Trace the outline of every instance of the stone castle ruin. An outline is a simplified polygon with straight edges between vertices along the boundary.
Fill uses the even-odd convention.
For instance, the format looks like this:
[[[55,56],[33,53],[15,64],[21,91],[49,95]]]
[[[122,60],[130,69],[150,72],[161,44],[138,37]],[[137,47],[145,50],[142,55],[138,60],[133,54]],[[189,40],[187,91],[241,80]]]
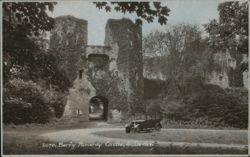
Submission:
[[[88,45],[88,23],[87,21],[70,16],[62,16],[57,18],[55,27],[51,32],[49,44],[50,49],[55,50],[58,54],[58,65],[65,73],[68,78],[72,83],[72,87],[70,88],[66,106],[65,105],[64,117],[77,117],[84,121],[89,121],[89,120],[94,109],[104,111],[99,113],[99,118],[101,117],[106,120],[119,121],[137,112],[141,112],[145,110],[145,108],[142,103],[143,95],[143,70],[142,47],[142,32],[141,27],[134,24],[131,20],[123,18],[118,20],[110,19],[107,22],[105,30],[106,35],[105,37],[104,46]],[[92,118],[98,114],[93,114]]]

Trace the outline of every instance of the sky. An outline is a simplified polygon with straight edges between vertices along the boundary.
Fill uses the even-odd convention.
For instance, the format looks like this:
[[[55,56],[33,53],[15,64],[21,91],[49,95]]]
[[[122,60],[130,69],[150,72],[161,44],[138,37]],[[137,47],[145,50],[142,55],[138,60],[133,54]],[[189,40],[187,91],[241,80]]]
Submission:
[[[119,12],[113,11],[107,13],[105,10],[100,10],[90,1],[59,1],[55,7],[53,12],[48,14],[53,17],[65,15],[71,15],[77,18],[84,19],[88,21],[88,45],[103,45],[105,36],[105,27],[106,23],[109,18],[115,19],[119,19],[124,17],[129,18],[133,21],[137,18],[136,14],[128,14],[130,13],[124,14]],[[167,26],[162,26],[155,19],[155,23],[150,23],[144,22],[142,27],[142,31],[144,36],[153,31],[158,30],[165,30],[168,25],[172,25],[185,22],[183,23],[196,24],[201,25],[207,23],[213,19],[218,19],[218,14],[217,7],[221,0],[167,0],[161,1],[163,6],[165,5],[171,10],[169,14],[168,18]]]

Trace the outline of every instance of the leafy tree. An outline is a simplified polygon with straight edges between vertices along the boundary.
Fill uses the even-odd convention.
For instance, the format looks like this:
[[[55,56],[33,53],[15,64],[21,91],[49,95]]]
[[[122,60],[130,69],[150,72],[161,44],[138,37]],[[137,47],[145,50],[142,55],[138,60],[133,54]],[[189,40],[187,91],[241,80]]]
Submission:
[[[113,2],[109,3],[105,2],[94,2],[97,8],[101,9],[105,9],[108,12],[110,12],[112,8],[111,8],[112,4],[114,6],[113,9],[116,11],[124,13],[124,14],[128,12],[129,13],[136,13],[139,18],[136,21],[137,24],[142,24],[142,19],[146,20],[149,23],[153,22],[155,18],[158,18],[158,22],[162,25],[166,24],[167,22],[167,16],[169,16],[170,9],[166,6],[162,6],[161,3],[162,2],[151,2],[153,3],[147,2]]]
[[[207,55],[203,55],[206,49],[206,40],[201,38],[201,32],[196,25],[183,24],[179,24],[169,28],[166,32],[161,32],[157,31],[150,34],[143,39],[144,43],[144,49],[148,52],[155,52],[155,50],[159,50],[158,54],[165,54],[160,58],[165,60],[161,61],[162,65],[156,65],[159,67],[164,69],[163,73],[166,77],[166,81],[164,84],[163,92],[167,95],[177,94],[177,93],[181,94],[190,93],[198,82],[202,82],[202,80],[205,70],[206,59]]]
[[[11,57],[9,58],[15,57],[12,59],[16,62],[20,63],[29,59],[25,57],[30,55],[31,51],[37,49],[37,46],[33,42],[30,37],[33,36],[39,36],[44,31],[48,31],[52,29],[54,25],[54,19],[48,16],[46,12],[47,8],[52,12],[55,4],[56,3],[44,2],[45,3],[37,2],[4,2],[3,5],[3,50],[5,51],[5,55]]]
[[[159,31],[155,31],[150,33],[146,36],[143,39],[143,50],[144,56],[158,56],[167,55],[169,52],[167,45],[167,43],[163,40],[165,37],[167,35],[163,32]]]
[[[48,84],[53,84],[59,86],[61,90],[66,90],[69,83],[68,81],[62,72],[58,70],[53,52],[45,52],[36,42],[43,33],[52,29],[54,25],[54,19],[46,14],[46,10],[53,11],[54,5],[57,3],[45,2],[4,2],[3,5],[4,12],[3,17],[3,46],[4,68],[4,78],[6,83],[11,75],[10,71],[14,67],[12,66],[20,65],[21,67],[25,67],[28,76],[25,78],[34,80],[38,79],[42,79],[46,80]]]
[[[192,25],[180,23],[176,25],[166,28],[166,32],[160,31],[151,32],[150,34],[143,38],[144,51],[147,53],[159,51],[158,53],[162,55],[167,55],[173,53],[183,53],[186,48],[192,46],[189,44],[193,42],[196,40],[200,40],[201,38],[201,32],[197,25]]]
[[[197,26],[182,24],[173,27],[165,32],[153,32],[144,38],[144,48],[149,52],[154,52],[158,50],[158,54],[164,55],[160,58],[166,60],[162,64],[157,66],[164,69],[165,71],[166,80],[162,91],[165,95],[164,99],[160,101],[160,109],[167,119],[171,119],[183,121],[190,121],[194,122],[200,119],[208,122],[215,126],[228,126],[240,128],[247,128],[247,92],[243,89],[236,89],[238,90],[229,89],[225,90],[216,85],[205,84],[206,73],[210,70],[211,61],[213,55],[209,50],[208,44],[209,38],[201,39],[201,33]],[[239,74],[234,72],[236,76],[240,76]]]
[[[231,2],[227,2],[219,4],[218,8],[219,14],[219,21],[215,20],[210,21],[210,23],[206,25],[205,24],[206,30],[210,36],[210,41],[209,39],[210,46],[217,50],[224,50],[228,49],[231,50],[236,51],[243,54],[248,54],[248,2],[245,2],[233,1]]]
[[[4,105],[4,111],[9,112],[4,115],[20,114],[24,114],[24,118],[21,123],[34,122],[47,122],[51,114],[49,114],[48,108],[53,108],[57,117],[61,116],[64,109],[64,103],[61,102],[60,95],[64,95],[68,89],[69,83],[68,79],[62,71],[58,69],[55,53],[49,51],[45,51],[38,42],[45,31],[48,31],[52,29],[54,25],[54,19],[48,16],[46,10],[53,11],[55,3],[45,2],[3,2],[3,61],[4,89],[7,91],[12,91],[10,85],[12,81],[19,80],[22,82],[21,86],[15,87],[17,91],[23,90],[19,95],[14,92],[5,92]],[[34,82],[34,86],[39,86],[43,91],[56,90],[54,101],[45,101],[44,92],[38,91],[38,92],[30,86],[30,82]],[[28,103],[33,106],[31,108],[21,108]],[[14,110],[15,106],[19,106],[20,110]],[[34,91],[33,95],[29,92]],[[39,120],[35,119],[39,118]]]
[[[229,73],[230,86],[236,86],[243,87],[243,78],[242,73],[248,69],[248,60],[242,62],[242,54],[248,55],[248,2],[231,1],[233,2],[227,2],[219,4],[218,8],[219,14],[219,21],[213,19],[209,24],[205,25],[207,31],[209,35],[209,43],[211,47],[215,50],[214,52],[222,51],[223,52],[229,52],[232,57],[236,60],[236,69],[229,69],[228,75]]]
[[[34,42],[31,37],[34,36],[39,36],[43,31],[47,31],[52,29],[54,24],[53,18],[49,17],[46,12],[47,8],[52,12],[55,3],[51,3],[47,2],[43,3],[37,2],[3,2],[3,40],[4,74],[4,78],[8,79],[10,74],[9,71],[13,65],[22,65],[20,66],[28,65],[34,61],[34,55],[39,49],[37,45]]]

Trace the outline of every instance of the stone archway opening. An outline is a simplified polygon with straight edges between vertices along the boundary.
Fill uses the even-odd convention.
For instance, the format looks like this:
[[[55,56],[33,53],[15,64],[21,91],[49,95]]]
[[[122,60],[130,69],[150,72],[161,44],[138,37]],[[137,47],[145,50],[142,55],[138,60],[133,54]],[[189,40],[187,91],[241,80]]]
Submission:
[[[108,112],[108,99],[106,97],[102,96],[95,96],[90,99],[89,114],[89,119],[92,120],[107,120]]]

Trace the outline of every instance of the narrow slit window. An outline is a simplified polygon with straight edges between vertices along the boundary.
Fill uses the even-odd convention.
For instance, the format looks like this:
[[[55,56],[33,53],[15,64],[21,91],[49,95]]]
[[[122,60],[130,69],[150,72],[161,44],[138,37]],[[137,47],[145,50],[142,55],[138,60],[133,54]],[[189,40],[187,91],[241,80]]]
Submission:
[[[79,70],[79,78],[81,79],[82,78],[83,70]]]

